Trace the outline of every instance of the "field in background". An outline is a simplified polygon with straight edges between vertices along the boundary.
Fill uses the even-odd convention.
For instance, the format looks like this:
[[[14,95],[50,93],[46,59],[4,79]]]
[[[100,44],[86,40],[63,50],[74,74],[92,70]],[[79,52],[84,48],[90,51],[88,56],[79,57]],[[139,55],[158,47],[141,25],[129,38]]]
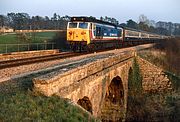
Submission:
[[[12,44],[23,43],[27,43],[27,41],[30,43],[41,43],[45,41],[46,39],[46,41],[50,41],[55,36],[57,32],[37,32],[33,33],[20,33],[23,35],[21,35],[24,39],[28,39],[26,40],[22,40],[17,33],[8,34],[0,35],[0,44]]]
[[[53,38],[60,32],[33,32],[31,33],[15,33],[0,35],[0,53],[6,53],[20,51],[36,50],[45,49],[49,49],[54,48],[54,44],[53,46],[52,43]],[[46,45],[45,43],[50,43]]]

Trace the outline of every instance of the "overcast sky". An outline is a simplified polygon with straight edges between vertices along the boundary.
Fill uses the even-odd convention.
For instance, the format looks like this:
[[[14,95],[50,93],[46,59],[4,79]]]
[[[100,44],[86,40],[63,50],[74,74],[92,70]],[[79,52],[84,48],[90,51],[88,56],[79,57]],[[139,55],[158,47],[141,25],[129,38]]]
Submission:
[[[143,14],[149,18],[147,19],[158,21],[165,21],[169,22],[170,21],[176,23],[180,23],[180,0],[0,0],[0,14],[4,14],[5,15],[10,12],[24,12],[30,14],[28,15],[52,16],[55,12],[61,16],[63,15],[78,16],[94,16],[100,18],[100,16],[106,16],[113,17],[120,21],[120,23],[125,22],[130,19],[132,19],[136,21],[138,21],[138,19],[139,15]]]

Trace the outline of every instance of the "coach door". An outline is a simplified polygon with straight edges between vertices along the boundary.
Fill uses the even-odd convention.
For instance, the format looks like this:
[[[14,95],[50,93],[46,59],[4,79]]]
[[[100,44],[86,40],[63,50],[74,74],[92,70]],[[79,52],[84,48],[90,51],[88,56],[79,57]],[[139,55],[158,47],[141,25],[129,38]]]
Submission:
[[[102,28],[100,27],[96,27],[96,37],[97,39],[101,39],[102,37]]]

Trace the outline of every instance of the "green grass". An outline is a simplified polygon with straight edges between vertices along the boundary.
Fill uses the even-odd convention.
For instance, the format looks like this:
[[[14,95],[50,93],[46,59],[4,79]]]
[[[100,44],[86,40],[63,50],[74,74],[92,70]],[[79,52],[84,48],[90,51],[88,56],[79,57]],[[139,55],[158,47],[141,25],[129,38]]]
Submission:
[[[34,34],[38,37],[49,39],[53,39],[51,38],[55,36],[57,32],[39,32]],[[29,32],[28,34],[30,34]]]
[[[8,44],[10,43],[14,44],[18,43],[18,41],[16,37],[16,34],[10,34],[6,35],[0,35],[0,44]]]
[[[41,43],[39,42],[43,43],[45,41],[43,40],[50,41],[55,36],[57,32],[37,32],[35,33],[25,33],[26,37],[30,39],[31,39],[30,42],[31,43]],[[5,35],[0,35],[0,44],[12,44],[23,43],[27,43],[26,41],[22,41],[21,39],[21,41],[17,38],[17,34],[9,34]]]
[[[143,95],[142,94],[142,75],[141,77],[139,66],[136,59],[134,59],[134,61],[133,65],[132,70],[129,71],[128,80],[128,98],[127,102],[128,100],[127,115],[126,120],[129,121],[143,121],[145,117],[146,119],[146,114],[144,114],[148,112],[143,112],[146,110],[143,107],[144,104],[142,103],[146,102],[143,100],[145,100]]]
[[[51,42],[54,37],[55,37],[57,32],[38,32],[34,33],[30,33],[18,34],[14,34],[0,35],[0,53],[6,53],[6,49],[8,54],[8,52],[17,52],[19,48],[19,51],[26,51],[28,50],[28,46],[27,45],[25,46],[19,46],[19,47],[16,45],[8,45],[7,47],[7,49],[5,44],[24,44],[30,43],[31,44],[36,43],[40,43]],[[37,46],[35,44],[32,48],[31,46],[31,50],[36,50]],[[37,48],[39,49],[43,49],[45,48],[44,45],[41,45],[41,46]],[[51,49],[51,45],[47,45],[50,46],[49,49]]]
[[[76,106],[72,105],[68,99],[64,99],[54,95],[55,96],[47,97],[45,96],[36,92],[32,91],[33,87],[32,78],[39,76],[41,74],[35,74],[33,75],[27,76],[22,79],[23,78],[21,78],[14,80],[1,83],[0,84],[0,122],[8,121],[7,122],[34,121],[45,121],[52,122],[56,121],[61,122],[93,122],[97,120],[91,116],[86,112]]]
[[[16,122],[23,121],[53,121],[66,122],[64,121],[73,122],[80,122],[91,121],[95,121],[95,119],[89,116],[89,114],[83,111],[79,108],[74,106],[69,103],[69,100],[60,98],[56,96],[48,97],[34,93],[30,91],[26,91],[28,92],[18,92],[11,94],[0,94],[0,121],[12,121]]]
[[[37,33],[28,33],[27,36],[31,37],[32,41],[32,43],[44,43],[44,41],[49,42],[55,37],[57,32],[39,32]]]

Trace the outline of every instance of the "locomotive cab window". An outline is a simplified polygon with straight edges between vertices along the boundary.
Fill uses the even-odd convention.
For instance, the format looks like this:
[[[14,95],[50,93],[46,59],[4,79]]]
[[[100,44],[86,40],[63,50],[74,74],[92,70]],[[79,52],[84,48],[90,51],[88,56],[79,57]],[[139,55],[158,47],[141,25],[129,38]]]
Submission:
[[[79,28],[86,29],[88,28],[88,23],[79,23]]]
[[[69,28],[77,28],[77,23],[69,23]]]

